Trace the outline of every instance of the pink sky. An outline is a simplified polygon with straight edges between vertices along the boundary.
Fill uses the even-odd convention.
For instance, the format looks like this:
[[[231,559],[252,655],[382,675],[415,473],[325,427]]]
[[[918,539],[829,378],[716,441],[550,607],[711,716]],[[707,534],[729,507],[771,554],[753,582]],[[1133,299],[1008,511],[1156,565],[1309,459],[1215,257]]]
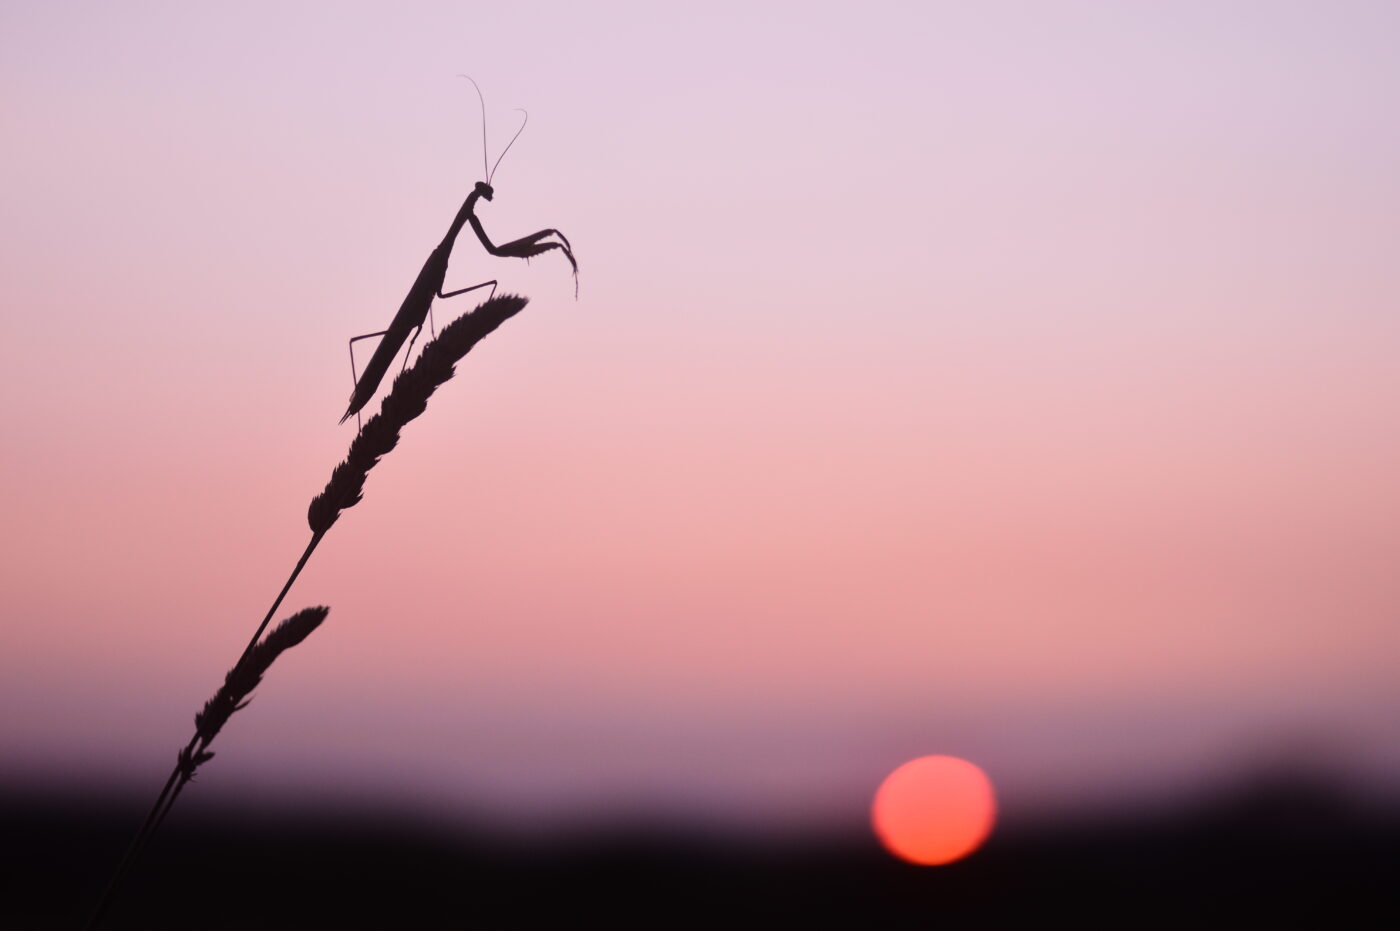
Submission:
[[[277,665],[255,703],[222,734],[198,793],[371,791],[439,801],[511,823],[542,823],[623,801],[737,821],[856,821],[887,771],[928,752],[968,756],[996,781],[1007,817],[1079,801],[1178,792],[1300,745],[1356,780],[1395,780],[1400,536],[1400,263],[1400,67],[1395,6],[1361,3],[820,5],[655,9],[652,5],[248,4],[200,11],[181,4],[58,5],[0,10],[0,126],[7,141],[0,199],[3,535],[0,539],[0,774],[68,772],[155,791],[199,706],[234,659],[307,539],[304,511],[352,437],[336,424],[350,389],[345,339],[384,326],[481,170],[479,113],[463,71],[486,91],[493,158],[525,106],[532,122],[500,168],[482,220],[498,241],[552,225],[569,234],[582,266],[577,304],[565,262],[492,260],[463,238],[448,286],[495,277],[533,302],[472,354],[326,540],[286,606],[331,605],[327,626]],[[461,299],[438,305],[439,323],[470,308]]]

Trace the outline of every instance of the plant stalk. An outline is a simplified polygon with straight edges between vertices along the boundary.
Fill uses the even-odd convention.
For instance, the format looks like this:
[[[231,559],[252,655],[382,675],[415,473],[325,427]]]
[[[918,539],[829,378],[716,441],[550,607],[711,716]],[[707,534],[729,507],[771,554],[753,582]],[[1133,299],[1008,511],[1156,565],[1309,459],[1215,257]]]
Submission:
[[[135,864],[150,838],[160,826],[184,786],[192,777],[192,770],[184,762],[202,753],[208,744],[197,730],[183,751],[178,755],[176,764],[142,825],[126,850],[86,926],[87,931],[95,931],[104,917],[130,868]],[[315,533],[252,638],[233,668],[238,669],[248,658],[325,533],[321,531]]]

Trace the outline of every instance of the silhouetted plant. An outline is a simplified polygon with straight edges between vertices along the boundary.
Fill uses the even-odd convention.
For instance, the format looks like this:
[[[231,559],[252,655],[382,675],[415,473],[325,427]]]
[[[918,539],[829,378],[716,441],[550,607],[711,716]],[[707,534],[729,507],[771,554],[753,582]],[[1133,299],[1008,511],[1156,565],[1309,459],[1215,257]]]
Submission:
[[[244,707],[273,662],[281,653],[304,640],[327,617],[328,607],[308,608],[285,619],[263,639],[263,633],[316,547],[344,511],[361,500],[368,472],[398,444],[402,427],[423,413],[433,392],[455,374],[455,365],[483,338],[525,307],[528,299],[515,295],[498,295],[482,303],[474,311],[457,318],[424,346],[417,361],[397,376],[389,393],[382,401],[380,412],[369,418],[353,440],[346,458],[335,467],[323,491],[312,500],[307,513],[313,536],[272,605],[222,685],[195,716],[195,734],[177,756],[177,762],[146,819],[119,864],[88,925],[91,930],[100,923],[124,877],[199,767],[215,755],[207,749],[233,713]]]
[[[401,428],[424,412],[428,400],[435,390],[453,376],[456,364],[474,345],[525,306],[528,299],[515,295],[501,295],[486,301],[473,312],[458,318],[424,347],[417,362],[396,377],[391,392],[383,400],[380,412],[369,419],[352,442],[347,458],[335,468],[323,492],[312,501],[308,511],[308,522],[314,534],[325,534],[344,510],[361,501],[364,482],[370,469],[397,445]]]
[[[275,659],[284,651],[300,643],[316,629],[328,614],[329,607],[317,607],[304,610],[284,620],[256,645],[243,661],[228,672],[224,683],[216,693],[195,716],[196,732],[202,746],[208,746],[233,714],[247,705],[251,692],[257,687]]]

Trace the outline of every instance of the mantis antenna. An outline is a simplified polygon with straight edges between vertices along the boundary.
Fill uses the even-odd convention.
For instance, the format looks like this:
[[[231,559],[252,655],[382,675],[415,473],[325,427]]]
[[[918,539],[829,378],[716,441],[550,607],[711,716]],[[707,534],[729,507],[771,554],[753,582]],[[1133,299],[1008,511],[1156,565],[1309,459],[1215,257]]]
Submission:
[[[499,165],[501,161],[519,136],[523,131],[528,121],[528,112],[520,107],[516,109],[524,115],[521,126],[498,158],[488,174],[487,181],[489,186],[494,176],[494,172]]]
[[[490,182],[490,177],[491,171],[487,169],[487,138],[486,119],[484,97],[479,87],[473,78],[464,74],[457,74],[472,83],[477,92],[480,104],[482,123],[483,151],[483,169],[488,185]]]

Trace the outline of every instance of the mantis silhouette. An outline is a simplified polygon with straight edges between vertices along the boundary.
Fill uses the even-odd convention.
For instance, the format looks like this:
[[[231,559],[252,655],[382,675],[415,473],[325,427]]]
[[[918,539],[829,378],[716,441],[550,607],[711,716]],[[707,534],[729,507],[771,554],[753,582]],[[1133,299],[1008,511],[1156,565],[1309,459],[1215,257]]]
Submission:
[[[410,353],[425,320],[429,317],[434,298],[446,299],[490,285],[492,297],[498,281],[492,280],[445,293],[443,289],[450,256],[458,235],[468,223],[486,251],[493,256],[529,259],[555,249],[560,250],[570,263],[574,275],[576,298],[578,267],[568,240],[559,230],[545,229],[501,245],[493,244],[474,212],[479,200],[492,201],[494,193],[491,183],[496,168],[525,127],[528,115],[492,167],[486,170],[486,133],[484,96],[469,76],[481,102],[483,122],[483,164],[486,180],[477,183],[460,208],[443,239],[429,256],[387,330],[354,337],[350,340],[350,356],[355,385],[347,410],[340,422],[358,413],[373,396],[393,360],[407,339]],[[355,374],[354,343],[377,336],[383,337],[361,375]]]

